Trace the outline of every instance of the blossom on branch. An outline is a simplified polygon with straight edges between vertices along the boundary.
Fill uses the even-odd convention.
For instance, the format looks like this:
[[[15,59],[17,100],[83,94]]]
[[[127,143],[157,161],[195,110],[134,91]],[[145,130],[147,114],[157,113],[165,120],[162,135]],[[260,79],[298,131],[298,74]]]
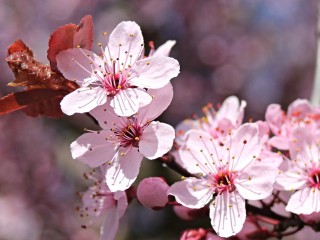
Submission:
[[[185,144],[179,149],[181,159],[190,173],[197,174],[198,178],[192,177],[183,180],[172,185],[168,191],[168,194],[175,196],[177,202],[189,208],[201,208],[213,199],[210,205],[210,216],[212,226],[218,235],[222,237],[228,237],[237,233],[241,230],[246,218],[245,199],[252,200],[259,200],[268,197],[272,192],[277,172],[277,164],[271,164],[267,161],[258,158],[262,148],[257,124],[249,123],[241,126],[236,130],[230,131],[225,141],[220,141],[214,138],[206,132],[199,130],[191,130],[187,132]]]
[[[109,105],[98,107],[89,113],[97,119],[102,129],[101,131],[86,133],[79,137],[76,141],[71,144],[72,157],[93,167],[104,165],[106,173],[106,182],[111,191],[127,190],[135,180],[139,172],[140,164],[143,157],[150,159],[156,159],[166,153],[171,149],[175,135],[174,129],[170,125],[153,120],[159,116],[169,105],[172,99],[173,93],[171,84],[170,83],[163,88],[157,90],[149,89],[147,92],[153,99],[152,103],[140,109],[138,113],[130,117],[120,117],[115,114]]]
[[[75,80],[80,86],[80,88],[66,96],[61,103],[61,108],[65,114],[70,115],[77,113],[83,113],[91,111],[96,107],[105,104],[108,100],[110,105],[118,116],[130,116],[138,112],[139,109],[147,105],[151,102],[152,98],[145,89],[159,89],[168,84],[170,80],[179,74],[180,68],[178,61],[172,58],[162,55],[166,54],[170,51],[169,47],[163,46],[164,50],[152,56],[144,58],[144,40],[139,26],[134,22],[127,21],[119,24],[110,35],[108,44],[104,50],[99,42],[102,54],[99,56],[92,52],[81,48],[76,48],[70,49],[60,52],[57,56],[57,64],[59,69],[66,78],[70,80]]]

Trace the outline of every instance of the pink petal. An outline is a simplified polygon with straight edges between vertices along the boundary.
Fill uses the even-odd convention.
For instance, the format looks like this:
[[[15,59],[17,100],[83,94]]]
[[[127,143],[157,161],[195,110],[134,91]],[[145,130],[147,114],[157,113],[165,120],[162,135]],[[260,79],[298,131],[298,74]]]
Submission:
[[[157,48],[155,52],[154,52],[152,56],[169,56],[170,52],[172,48],[176,43],[176,41],[174,40],[168,40],[168,41]]]
[[[243,198],[239,194],[237,191],[231,193],[225,192],[222,194],[217,196],[214,201],[210,205],[210,215],[211,223],[213,228],[220,237],[226,238],[236,234],[241,230],[245,221],[246,217],[245,202]]]
[[[145,128],[139,142],[139,150],[146,158],[151,159],[155,159],[162,156],[166,153],[172,148],[173,142],[175,136],[175,132],[173,128],[170,125],[156,121],[153,121]]]
[[[128,206],[128,201],[127,197],[126,192],[122,191],[118,191],[114,193],[114,199],[117,200],[117,214],[119,218],[123,216]]]
[[[196,208],[198,209],[204,207],[212,198],[214,193],[212,188],[208,187],[208,183],[210,185],[208,181],[203,179],[199,179],[191,177],[179,182],[174,183],[169,189],[168,191],[168,195],[172,195],[175,196],[177,202],[183,205],[184,206],[191,208]]]
[[[97,75],[93,72],[96,71],[100,72],[105,69],[98,66],[104,66],[104,61],[98,56],[92,52],[88,50],[79,48],[74,48],[72,49],[68,49],[60,52],[56,57],[58,69],[62,73],[64,77],[70,80],[75,80],[82,86],[86,86],[92,82],[98,80]]]
[[[134,63],[140,56],[143,51],[144,47],[144,42],[140,27],[136,23],[132,21],[124,21],[117,25],[117,26],[110,35],[108,47],[110,48],[106,48],[105,52],[109,52],[110,49],[111,59],[118,60],[120,66],[123,62],[123,68],[126,68],[130,64]],[[116,68],[118,65],[116,63]]]
[[[101,235],[100,240],[114,240],[119,226],[119,218],[116,207],[114,207],[107,209],[105,212],[106,217],[104,221],[103,225],[101,228]]]
[[[110,105],[114,110],[117,115],[122,116],[130,116],[138,112],[139,108],[143,107],[150,103],[152,100],[152,98],[145,90],[137,88],[128,88],[128,89],[120,91],[114,96],[110,103]]]
[[[276,179],[277,185],[277,189],[290,191],[293,190],[297,190],[305,187],[307,182],[307,181],[304,175],[303,174],[301,169],[294,168],[290,168],[289,170],[284,172],[280,171]],[[300,171],[300,175],[299,173]]]
[[[167,85],[162,88],[158,89],[148,89],[147,93],[152,97],[152,99],[151,103],[146,106],[139,109],[138,117],[142,123],[147,123],[145,122],[151,121],[155,119],[159,116],[167,109],[171,102],[173,97],[173,89],[171,83],[168,83]]]
[[[310,214],[314,212],[319,212],[320,210],[320,193],[318,189],[316,188],[305,188],[302,190],[300,190],[293,194],[289,200],[286,209],[287,211],[292,212],[298,214]]]
[[[275,136],[273,137],[269,140],[269,144],[273,146],[274,147],[275,147],[280,150],[288,150],[289,148],[290,139],[286,137],[279,136]]]
[[[115,154],[114,145],[106,141],[106,137],[109,137],[110,133],[107,129],[98,133],[86,133],[81,136],[75,141],[71,145],[71,153],[73,158],[87,164],[91,167],[97,167],[108,161],[112,160]]]
[[[202,173],[203,175],[207,175],[217,171],[216,166],[211,163],[213,162],[217,162],[221,159],[225,159],[222,156],[223,153],[222,148],[219,144],[219,142],[212,138],[210,135],[203,131],[199,130],[193,130],[193,129],[189,131],[188,130],[186,138],[187,138],[186,142],[179,150],[180,159],[188,172],[195,173]]]
[[[125,155],[121,156],[121,152],[126,151],[128,149],[123,149],[118,152],[118,154],[110,166],[106,171],[106,181],[108,186],[112,192],[119,191],[123,191],[129,188],[136,178],[139,172],[140,167],[143,156],[136,148],[131,148]]]
[[[156,209],[164,207],[168,202],[167,189],[168,191],[169,186],[165,181],[163,178],[157,177],[150,177],[144,179],[140,182],[138,187],[137,190],[137,198],[142,205],[149,208],[156,208]]]
[[[137,86],[141,88],[145,88],[156,89],[161,88],[168,84],[170,80],[178,75],[180,71],[180,67],[178,61],[172,58],[168,57],[150,57],[138,61],[132,68],[132,72],[136,74],[130,80],[130,84]]]
[[[263,199],[271,195],[276,177],[278,173],[278,169],[277,165],[267,161],[255,160],[254,163],[244,170],[244,171],[238,174],[240,175],[236,178],[235,183],[237,189],[239,193],[244,199],[253,200],[258,200]]]
[[[107,99],[106,93],[105,90],[99,87],[91,88],[87,87],[83,87],[76,90],[70,93],[64,97],[60,103],[61,107],[61,109],[64,113],[68,115],[72,115],[75,113],[83,113],[88,112],[95,108],[96,107],[106,103]]]
[[[229,164],[232,166],[232,170],[240,171],[252,163],[255,158],[259,156],[262,147],[262,143],[260,142],[258,128],[257,124],[251,123],[247,123],[239,127],[235,132],[233,136],[231,136],[232,139],[229,144],[226,144],[227,148],[230,145],[230,156],[235,158],[232,164]]]
[[[285,113],[281,110],[281,106],[278,104],[270,104],[267,108],[265,116],[266,121],[269,125],[271,130],[275,135],[279,135],[280,133],[281,127],[284,122],[285,117]]]
[[[109,129],[114,128],[115,125],[118,125],[122,118],[115,114],[115,113],[112,107],[108,104],[104,104],[104,105],[99,106],[90,111],[90,113],[98,122],[102,129]],[[107,98],[110,99],[110,97]]]
[[[239,99],[235,96],[229,96],[223,103],[221,107],[217,112],[216,119],[219,120],[225,118],[229,119],[233,124],[233,126],[239,126],[242,122],[244,114],[244,110],[246,106],[246,101],[242,100],[240,103]]]
[[[308,113],[312,113],[313,109],[309,101],[305,99],[297,99],[288,106],[288,108],[287,115],[290,116],[301,118],[305,117]]]

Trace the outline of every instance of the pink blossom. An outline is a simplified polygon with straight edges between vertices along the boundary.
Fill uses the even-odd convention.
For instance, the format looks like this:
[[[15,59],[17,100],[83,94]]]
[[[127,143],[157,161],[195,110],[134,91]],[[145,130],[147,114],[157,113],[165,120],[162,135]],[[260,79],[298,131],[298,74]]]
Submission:
[[[279,104],[272,104],[268,106],[265,117],[270,129],[275,136],[270,139],[269,143],[273,146],[281,150],[289,150],[289,144],[292,139],[292,132],[297,128],[301,127],[305,127],[309,131],[318,132],[317,127],[320,123],[320,115],[317,109],[312,106],[308,100],[304,99],[297,99],[289,105],[287,113],[284,112]]]
[[[142,180],[139,184],[137,190],[137,198],[138,200],[143,206],[155,209],[160,209],[164,207],[168,202],[167,189],[168,191],[169,186],[166,181],[162,178],[158,177],[150,177]]]
[[[120,116],[130,116],[134,114],[142,107],[147,105],[151,102],[152,96],[144,89],[157,89],[162,88],[169,83],[170,80],[179,74],[179,63],[175,59],[162,55],[169,54],[169,46],[165,46],[157,51],[150,57],[144,58],[144,40],[139,26],[134,22],[127,22],[121,22],[110,35],[108,44],[104,50],[101,48],[102,55],[98,56],[92,52],[85,49],[77,48],[61,51],[57,56],[57,64],[59,69],[67,79],[74,80],[80,85],[80,88],[64,97],[61,103],[61,107],[64,113],[71,115],[75,113],[82,113],[91,111],[96,107],[104,104],[109,101],[116,114]]]
[[[76,141],[71,144],[72,157],[87,164],[91,167],[105,166],[107,184],[111,191],[125,190],[134,182],[139,172],[140,164],[143,157],[150,159],[156,159],[166,153],[171,149],[175,135],[174,130],[170,125],[156,121],[152,121],[160,115],[168,106],[172,99],[173,93],[171,83],[159,90],[148,89],[148,94],[152,95],[153,99],[152,103],[145,107],[140,109],[136,115],[129,117],[119,117],[115,114],[110,106],[100,106],[90,112],[97,120],[102,128],[101,131],[86,133],[79,137]]]
[[[127,197],[125,192],[121,191],[111,192],[107,185],[103,179],[99,180],[97,178],[91,177],[95,179],[95,184],[83,193],[82,197],[83,203],[83,207],[79,210],[82,217],[89,218],[89,224],[91,224],[102,219],[103,220],[103,224],[101,228],[101,240],[114,240],[119,224],[119,220],[124,214],[128,205]]]
[[[290,190],[295,193],[290,198],[286,207],[286,210],[297,214],[310,214],[316,212],[320,212],[320,175],[319,152],[320,152],[319,145],[319,141],[317,137],[309,132],[304,128],[294,130],[292,136],[293,140],[290,144],[290,154],[291,160],[287,159],[281,167],[281,170],[277,179],[277,187],[281,190]]]
[[[205,132],[197,130],[188,130],[186,142],[179,150],[182,162],[183,160],[188,171],[199,176],[199,178],[191,177],[176,183],[171,186],[168,193],[175,196],[177,202],[189,208],[201,208],[214,199],[210,205],[210,216],[212,226],[219,236],[224,237],[228,237],[237,233],[241,230],[246,218],[245,199],[252,200],[257,200],[267,198],[272,192],[273,186],[277,172],[277,166],[264,160],[257,160],[262,148],[257,125],[253,123],[241,125],[237,130],[228,133],[229,138],[224,141],[218,141]]]
[[[203,108],[204,117],[202,117],[196,120],[187,119],[178,125],[176,129],[178,139],[176,141],[182,145],[183,140],[183,136],[188,130],[193,129],[200,129],[210,133],[212,137],[217,138],[223,138],[228,135],[229,130],[235,129],[239,127],[242,123],[243,118],[244,114],[244,110],[246,106],[246,102],[243,100],[240,101],[236,96],[231,96],[226,99],[221,106],[217,111],[213,108],[212,104],[209,104]]]
[[[205,229],[201,228],[197,229],[191,229],[185,230],[182,234],[180,238],[180,240],[201,240],[205,238],[207,234],[207,231]]]

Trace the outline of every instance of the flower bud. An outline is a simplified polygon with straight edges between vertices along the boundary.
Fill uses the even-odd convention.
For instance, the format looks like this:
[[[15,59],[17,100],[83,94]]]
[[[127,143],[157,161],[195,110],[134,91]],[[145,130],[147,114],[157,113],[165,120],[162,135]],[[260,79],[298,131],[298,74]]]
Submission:
[[[182,234],[180,238],[180,240],[200,240],[204,239],[207,234],[207,231],[204,229],[202,228],[198,228],[200,229],[191,229],[185,230]]]
[[[138,200],[143,206],[155,209],[156,210],[161,208],[165,206],[168,202],[167,189],[168,191],[169,186],[163,178],[157,177],[150,177],[142,180],[139,184],[139,185],[137,189],[137,198]]]

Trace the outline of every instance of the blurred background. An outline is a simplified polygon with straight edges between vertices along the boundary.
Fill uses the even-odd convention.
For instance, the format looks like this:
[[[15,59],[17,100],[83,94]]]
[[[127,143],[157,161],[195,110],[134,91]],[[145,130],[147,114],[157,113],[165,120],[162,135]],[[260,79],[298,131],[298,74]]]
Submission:
[[[160,119],[174,126],[185,118],[195,114],[201,114],[201,107],[210,101],[215,105],[222,102],[228,95],[236,95],[248,102],[245,118],[263,119],[266,108],[270,103],[280,103],[284,107],[297,98],[310,98],[315,66],[316,46],[316,20],[317,14],[316,1],[294,0],[218,0],[204,1],[190,0],[186,1],[176,0],[67,0],[0,0],[0,97],[18,89],[5,86],[15,78],[5,61],[7,48],[14,40],[21,39],[33,50],[37,60],[48,63],[46,55],[50,33],[62,25],[69,23],[78,23],[85,14],[93,15],[95,39],[93,51],[98,49],[97,43],[104,40],[102,34],[105,30],[110,33],[119,22],[125,20],[134,20],[141,26],[146,45],[150,41],[154,41],[156,47],[170,39],[178,41],[170,54],[180,62],[181,72],[177,78],[172,80],[175,95],[172,104]],[[69,148],[70,143],[83,133],[83,128],[96,128],[89,120],[81,116],[65,117],[57,120],[41,118],[29,118],[19,111],[0,118],[0,240],[75,240],[98,239],[98,226],[87,229],[81,229],[82,222],[75,209],[81,202],[76,192],[85,191],[90,182],[85,181],[82,176],[88,169],[83,164],[72,160]],[[156,211],[144,209],[134,200],[130,205],[125,216],[122,220],[117,239],[177,239],[183,229],[198,226],[209,227],[209,219],[195,222],[182,222],[173,214],[171,209]],[[170,183],[179,176],[155,163],[143,161],[140,177],[166,175]]]

